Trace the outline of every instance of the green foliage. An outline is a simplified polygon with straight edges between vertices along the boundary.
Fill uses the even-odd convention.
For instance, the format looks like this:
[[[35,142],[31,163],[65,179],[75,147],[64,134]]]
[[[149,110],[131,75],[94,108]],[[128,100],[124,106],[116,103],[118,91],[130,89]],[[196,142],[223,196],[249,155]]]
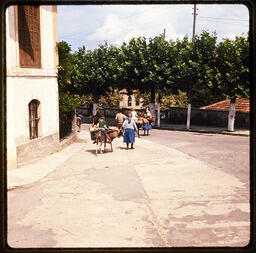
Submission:
[[[80,103],[79,99],[73,95],[72,95],[69,93],[65,93],[61,92],[59,95],[59,108],[61,112],[69,112],[74,111],[78,106],[79,108]]]
[[[105,44],[99,46],[99,48],[92,51],[90,50],[86,50],[85,47],[79,48],[78,52],[75,53],[75,57],[73,69],[71,77],[72,85],[77,94],[93,94],[93,102],[98,103],[100,97],[105,95],[107,90],[111,87],[114,87],[116,83],[118,68],[117,59],[117,55],[118,51],[115,47]]]
[[[107,91],[105,96],[102,96],[99,100],[99,105],[100,107],[113,108],[119,108],[120,101],[122,100],[122,96],[118,90],[119,89],[113,89],[111,86],[108,91]]]
[[[59,90],[63,92],[71,90],[70,89],[69,85],[70,86],[71,72],[73,68],[73,62],[74,58],[71,52],[71,48],[69,44],[67,42],[63,41],[57,43],[59,58],[58,76],[58,80]]]
[[[135,95],[135,100],[137,101],[141,100],[143,102],[141,103],[143,107],[149,106],[149,105],[151,102],[151,94],[148,92],[143,93],[139,92]]]
[[[183,92],[180,90],[178,90],[178,94],[174,94],[166,95],[163,96],[161,106],[161,110],[167,110],[174,106],[179,107],[186,107],[188,104],[188,97],[186,93],[187,92]]]
[[[188,104],[188,98],[186,92],[183,92],[180,90],[179,89],[177,94],[167,94],[162,96],[161,103],[161,110],[165,110],[169,109],[174,106],[179,107],[186,107]],[[144,107],[148,106],[151,101],[150,98],[150,93],[138,93],[135,99],[142,99],[142,106]],[[158,94],[156,94],[156,100],[158,100]]]
[[[129,44],[123,43],[119,51],[119,55],[118,59],[119,65],[118,70],[119,68],[119,89],[126,88],[128,92],[134,89],[141,87],[142,81],[144,77],[146,69],[147,64],[148,64],[146,51],[147,47],[146,38],[142,37],[137,38],[133,38],[127,43]]]
[[[91,94],[85,95],[76,95],[78,94],[72,96],[76,99],[77,99],[78,102],[80,107],[85,107],[85,108],[92,104],[93,102],[93,96]]]
[[[195,36],[194,44],[186,35],[182,40],[170,41],[164,40],[162,36],[157,36],[148,40],[144,37],[134,38],[118,47],[106,43],[93,50],[87,50],[83,47],[73,54],[70,53],[70,46],[65,42],[59,42],[60,63],[59,76],[59,84],[60,90],[81,96],[86,95],[86,105],[93,102],[108,107],[118,107],[120,98],[116,89],[120,90],[126,88],[129,94],[134,89],[140,91],[136,98],[143,97],[143,105],[147,106],[150,102],[154,102],[160,92],[164,109],[173,104],[183,106],[189,102],[198,107],[216,102],[225,98],[238,97],[249,97],[249,41],[245,36],[238,36],[233,40],[225,39],[217,45],[217,34],[204,31],[199,35]]]
[[[216,60],[216,64],[218,71],[218,85],[217,87],[226,98],[246,97],[247,99],[249,96],[249,42],[245,35],[241,36],[237,36],[234,40],[226,39],[219,43],[217,49]]]

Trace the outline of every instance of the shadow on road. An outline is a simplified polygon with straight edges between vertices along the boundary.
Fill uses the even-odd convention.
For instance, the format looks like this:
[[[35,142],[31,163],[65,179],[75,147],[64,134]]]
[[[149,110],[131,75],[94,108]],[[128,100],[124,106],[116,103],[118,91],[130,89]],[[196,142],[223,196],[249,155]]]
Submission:
[[[117,149],[126,150],[126,147],[117,147]]]
[[[204,133],[192,133],[192,135],[196,135],[205,136],[203,135],[212,136],[216,136],[216,134]]]
[[[85,151],[95,155],[97,156],[96,151],[96,149],[88,149],[90,150],[85,150]],[[109,149],[105,149],[107,150],[103,151],[103,155],[105,153],[111,153],[113,152]],[[98,154],[100,154],[100,151],[98,151]]]

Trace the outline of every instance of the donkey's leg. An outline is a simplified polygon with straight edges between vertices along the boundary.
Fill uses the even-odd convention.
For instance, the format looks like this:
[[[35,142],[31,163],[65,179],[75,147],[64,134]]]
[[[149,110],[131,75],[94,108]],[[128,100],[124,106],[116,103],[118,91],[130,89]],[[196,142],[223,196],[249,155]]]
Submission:
[[[102,140],[100,143],[100,153],[102,154],[103,153],[102,150]]]
[[[110,144],[111,146],[111,152],[113,152],[112,142],[112,140]]]

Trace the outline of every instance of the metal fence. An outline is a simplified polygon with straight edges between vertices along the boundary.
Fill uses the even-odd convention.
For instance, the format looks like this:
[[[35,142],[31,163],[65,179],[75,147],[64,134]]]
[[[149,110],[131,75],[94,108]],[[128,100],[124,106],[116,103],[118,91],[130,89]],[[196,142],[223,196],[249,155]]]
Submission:
[[[72,128],[74,117],[74,112],[60,112],[59,115],[59,126],[60,140],[61,140],[67,136],[72,132]]]

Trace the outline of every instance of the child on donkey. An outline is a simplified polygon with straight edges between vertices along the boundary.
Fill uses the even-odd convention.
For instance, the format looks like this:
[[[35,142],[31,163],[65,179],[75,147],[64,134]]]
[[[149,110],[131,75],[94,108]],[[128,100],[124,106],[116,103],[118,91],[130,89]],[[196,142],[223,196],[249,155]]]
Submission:
[[[108,126],[105,120],[105,119],[104,115],[101,115],[98,121],[97,125],[98,129],[102,131],[104,133],[106,140],[106,142],[111,142],[111,138],[109,137],[107,129],[108,129]]]

